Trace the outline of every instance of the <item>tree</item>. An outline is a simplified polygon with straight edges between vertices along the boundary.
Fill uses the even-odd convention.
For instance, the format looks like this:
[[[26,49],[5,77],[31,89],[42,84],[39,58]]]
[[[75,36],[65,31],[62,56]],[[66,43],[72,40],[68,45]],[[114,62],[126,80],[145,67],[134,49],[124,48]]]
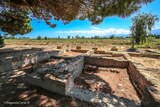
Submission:
[[[41,40],[41,36],[39,36],[38,35],[37,40]]]
[[[85,36],[80,37],[83,39],[85,39]]]
[[[136,44],[145,43],[146,41],[146,37],[150,35],[151,33],[152,27],[154,26],[155,22],[159,20],[158,17],[149,13],[142,13],[144,14],[140,14],[136,16],[133,18],[132,17],[133,24],[130,30],[131,30],[132,45],[133,44],[134,46],[134,42]]]
[[[116,37],[113,35],[112,35],[108,38],[113,39]]]
[[[22,11],[19,10],[21,9],[15,10],[9,9],[11,10],[6,11],[2,11],[0,14],[0,30],[4,32],[8,32],[7,33],[12,35],[13,36],[17,35],[15,34],[19,34],[23,35],[32,31],[32,28],[30,24],[31,19],[30,19],[28,15],[27,17],[28,13],[25,11],[20,10]]]
[[[48,39],[46,35],[44,38],[46,41]]]
[[[126,17],[130,15],[134,12],[138,10],[144,4],[146,4],[151,2],[154,0],[0,0],[0,5],[1,11],[3,11],[14,10],[19,13],[21,11],[26,11],[29,13],[24,15],[27,17],[28,15],[30,16],[45,20],[46,23],[51,27],[56,27],[56,24],[51,22],[52,19],[56,20],[61,21],[65,24],[69,23],[71,21],[76,19],[83,20],[87,18],[91,21],[92,24],[98,24],[102,22],[105,17],[114,16],[116,15],[122,17]],[[11,14],[9,15],[13,17],[17,15]],[[22,22],[18,21],[15,23],[19,22],[20,23]],[[9,12],[12,13],[11,11]],[[0,26],[1,28],[1,23]],[[9,30],[5,31],[6,32]]]
[[[101,37],[97,35],[93,37],[95,38],[93,39],[99,39]]]
[[[67,35],[67,39],[70,39],[72,37],[68,36]]]
[[[76,35],[75,38],[78,39],[81,37],[78,35]]]

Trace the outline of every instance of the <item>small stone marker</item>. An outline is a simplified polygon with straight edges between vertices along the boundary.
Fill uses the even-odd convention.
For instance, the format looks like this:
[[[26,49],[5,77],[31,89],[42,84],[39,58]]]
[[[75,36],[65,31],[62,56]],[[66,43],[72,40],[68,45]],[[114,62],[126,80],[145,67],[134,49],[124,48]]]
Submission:
[[[77,51],[78,50],[81,50],[81,46],[76,46]]]
[[[92,50],[97,51],[99,49],[97,48],[92,48]]]
[[[57,46],[57,49],[62,49],[62,47],[61,46]]]

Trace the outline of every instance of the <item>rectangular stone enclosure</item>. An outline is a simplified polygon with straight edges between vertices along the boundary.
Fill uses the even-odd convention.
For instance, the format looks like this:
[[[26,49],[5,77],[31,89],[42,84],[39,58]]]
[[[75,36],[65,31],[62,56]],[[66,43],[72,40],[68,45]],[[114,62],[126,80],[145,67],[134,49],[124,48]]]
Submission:
[[[85,56],[67,57],[53,56],[49,59],[43,62],[36,65],[33,65],[32,71],[33,72],[28,75],[28,82],[33,85],[38,86],[45,89],[59,94],[64,95],[75,96],[70,94],[72,93],[73,94],[76,89],[75,88],[75,79],[76,79],[82,75],[85,74],[85,66],[92,66],[93,68],[91,73],[88,74],[93,74],[94,70],[99,68],[103,71],[104,69],[113,68],[121,69],[125,69],[127,73],[124,75],[128,75],[129,79],[128,81],[130,82],[134,89],[138,98],[140,99],[141,103],[141,105],[148,107],[158,107],[159,103],[152,94],[152,91],[148,89],[153,86],[139,73],[139,72],[135,65],[130,61],[126,59],[117,60],[115,59],[98,56],[89,56]],[[89,101],[89,95],[84,98],[83,96],[76,96],[74,97],[81,98],[83,99],[81,100]],[[93,89],[87,93],[91,93],[95,94],[94,93]],[[117,86],[121,87],[121,83]],[[113,71],[114,73],[114,70],[111,69],[111,73]],[[84,91],[83,87],[80,88]],[[107,78],[107,74],[106,76],[104,71],[104,74]],[[119,74],[115,74],[113,75],[117,75]],[[103,77],[103,76],[104,75],[100,76]],[[117,71],[120,72],[122,71]],[[98,75],[100,74],[95,74]]]

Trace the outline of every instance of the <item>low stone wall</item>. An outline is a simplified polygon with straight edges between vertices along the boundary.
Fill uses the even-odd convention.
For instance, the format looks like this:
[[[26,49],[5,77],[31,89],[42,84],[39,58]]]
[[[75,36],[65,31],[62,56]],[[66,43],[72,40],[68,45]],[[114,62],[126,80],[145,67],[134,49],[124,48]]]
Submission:
[[[148,107],[160,107],[160,103],[159,101],[157,102],[156,98],[154,98],[153,94],[152,96],[149,90],[148,89],[153,86],[150,82],[147,81],[145,77],[141,74],[140,73],[136,66],[131,62],[129,62],[128,71],[129,77],[130,75],[130,80],[131,80],[139,95],[141,99],[142,103],[143,106]]]
[[[85,50],[75,49],[71,49],[72,52],[76,52],[83,53],[88,53],[86,52],[90,50]]]
[[[42,52],[34,54],[21,55],[17,55],[17,56],[4,59],[0,61],[0,72],[12,71],[12,70],[20,68],[28,65],[37,63],[41,61],[49,59],[50,57],[54,55],[58,55],[62,53],[61,51],[45,51],[43,52]]]
[[[0,50],[0,58],[1,60],[6,58],[7,57],[16,57],[21,55],[34,54],[38,53],[43,51],[43,49],[39,48],[32,48],[30,49],[17,50],[9,49],[10,50],[4,49]]]
[[[108,54],[104,51],[94,51],[95,54]]]
[[[85,64],[98,66],[101,67],[109,67],[122,68],[126,68],[128,65],[128,61],[122,60],[118,61],[120,60],[117,60],[105,58],[98,56],[85,56]]]
[[[45,79],[43,79],[39,77],[33,76],[35,75],[32,75],[28,76],[27,80],[29,81],[27,82],[31,84],[42,88],[56,93],[61,95],[65,95],[65,89],[66,91],[65,86],[65,82],[57,80]]]
[[[132,57],[144,57],[155,58],[160,59],[160,54],[150,54],[144,53],[146,54],[138,53],[127,53]]]
[[[85,64],[90,65],[92,65],[100,67],[107,67],[122,68],[126,68],[128,69],[128,73],[131,81],[138,93],[141,99],[142,103],[143,106],[148,107],[159,107],[160,105],[159,101],[153,96],[154,94],[151,89],[153,88],[150,88],[154,85],[147,81],[145,77],[139,72],[138,65],[136,65],[130,60],[117,60],[110,58],[105,58],[102,56],[84,56],[70,57],[52,56],[51,58],[59,59],[63,59],[66,60],[62,62],[55,65],[51,65],[43,64],[45,66],[39,67],[37,68],[38,72],[44,71],[42,73],[43,75],[36,75],[38,74],[34,70],[33,73],[29,75],[28,82],[33,85],[38,86],[56,93],[63,95],[67,95],[69,96],[78,98],[85,101],[97,104],[105,107],[110,105],[107,104],[111,104],[113,106],[119,106],[122,101],[122,105],[124,105],[128,107],[132,107],[131,106],[135,107],[138,105],[134,104],[128,103],[123,99],[114,97],[113,98],[105,94],[98,92],[94,92],[90,90],[74,87],[74,79],[80,75],[81,74]],[[46,77],[48,78],[43,78],[43,77],[48,74],[50,74],[56,77],[52,78]],[[124,57],[126,59],[130,58],[129,54],[125,54]],[[118,103],[114,103],[114,99],[118,100],[116,102]],[[119,57],[123,54],[118,54]],[[126,101],[129,102],[131,101]]]

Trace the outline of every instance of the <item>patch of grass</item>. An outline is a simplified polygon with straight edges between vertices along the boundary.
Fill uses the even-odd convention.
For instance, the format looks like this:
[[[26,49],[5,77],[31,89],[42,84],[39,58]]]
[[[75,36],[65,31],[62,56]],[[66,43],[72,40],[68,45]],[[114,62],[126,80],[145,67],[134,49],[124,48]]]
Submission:
[[[160,49],[160,39],[154,39],[148,38],[150,39],[147,39],[146,43],[139,45],[135,45],[136,48],[149,48],[156,49]]]

